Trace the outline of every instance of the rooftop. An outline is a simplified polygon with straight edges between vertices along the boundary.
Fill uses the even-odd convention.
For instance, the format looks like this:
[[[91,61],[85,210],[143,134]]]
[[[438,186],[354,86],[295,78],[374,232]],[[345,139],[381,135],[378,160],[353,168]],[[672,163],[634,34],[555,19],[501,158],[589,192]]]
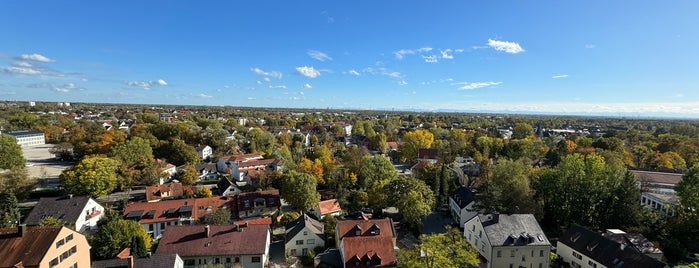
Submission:
[[[156,254],[172,254],[177,253],[183,256],[201,256],[224,255],[251,255],[264,254],[267,249],[267,245],[269,232],[269,227],[265,225],[249,225],[245,227],[233,225],[184,225],[180,226],[169,226],[159,243]],[[210,228],[207,236],[206,227]]]

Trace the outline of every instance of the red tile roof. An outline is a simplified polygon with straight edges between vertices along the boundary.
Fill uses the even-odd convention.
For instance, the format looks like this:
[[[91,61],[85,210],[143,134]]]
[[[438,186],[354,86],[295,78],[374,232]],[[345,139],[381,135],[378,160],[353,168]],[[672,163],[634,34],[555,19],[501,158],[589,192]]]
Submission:
[[[124,210],[124,216],[135,217],[141,223],[151,223],[173,221],[177,220],[182,216],[190,216],[196,219],[200,219],[204,216],[212,213],[226,205],[228,210],[233,199],[225,197],[211,197],[209,198],[187,199],[166,200],[158,202],[150,202],[134,203],[128,204]],[[190,211],[182,213],[181,210],[187,211],[188,206]],[[152,210],[152,215],[150,215]]]
[[[328,199],[330,200],[320,201],[319,204],[319,211],[321,215],[327,215],[333,213],[342,211],[342,209],[337,199]]]
[[[367,236],[363,237],[354,237],[344,238],[342,242],[344,245],[342,254],[343,254],[345,261],[345,267],[365,267],[370,266],[374,267],[379,266],[395,266],[397,262],[393,241],[391,237],[373,236]]]
[[[337,222],[337,230],[339,234],[340,239],[348,237],[355,237],[355,226],[359,226],[361,230],[361,235],[365,236],[369,235],[374,236],[388,237],[392,238],[395,237],[391,220],[387,218],[385,219],[357,220],[341,220]],[[379,234],[375,235],[370,233],[374,229],[373,226],[376,225],[380,230]]]
[[[393,150],[398,150],[399,146],[397,142],[387,142],[386,145],[387,143],[387,148]]]
[[[150,186],[146,187],[146,197],[147,201],[158,200],[165,197],[181,197],[184,193],[184,186],[180,183],[168,183],[170,184],[165,184],[157,186]]]
[[[19,237],[18,228],[8,228],[0,229],[0,263],[0,267],[12,267],[21,262],[24,267],[38,267],[42,259],[46,253],[53,244],[62,227],[58,226],[44,227],[37,227],[31,226],[26,228],[24,235]]]
[[[259,255],[264,254],[268,246],[267,241],[269,233],[269,227],[265,225],[256,225],[250,224],[241,231],[234,225],[210,225],[209,236],[208,238],[205,231],[205,226],[195,225],[169,226],[159,243],[156,254],[171,254],[176,253],[182,256],[242,255]]]
[[[236,224],[242,225],[246,223],[252,225],[271,225],[272,223],[272,218],[270,217],[265,217],[261,218],[253,218],[242,220],[240,220],[233,223]]]
[[[251,154],[246,154],[228,155],[221,157],[225,160],[228,161],[232,161],[237,163],[245,161],[249,161],[255,159],[262,159],[263,157],[258,153],[249,153]]]

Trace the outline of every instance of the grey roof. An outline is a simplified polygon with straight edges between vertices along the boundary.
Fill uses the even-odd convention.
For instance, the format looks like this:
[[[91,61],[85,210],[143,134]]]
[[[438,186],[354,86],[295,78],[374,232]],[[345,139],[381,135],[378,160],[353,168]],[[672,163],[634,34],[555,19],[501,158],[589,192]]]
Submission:
[[[456,202],[461,209],[463,209],[470,203],[474,201],[475,194],[474,196],[474,194],[469,188],[462,186],[452,193],[449,197]]]
[[[286,232],[286,236],[285,234],[286,241],[290,241],[297,234],[306,227],[310,231],[318,236],[323,239],[324,237],[324,224],[310,217],[306,214],[302,214],[299,218],[289,223],[285,226]]]
[[[550,245],[550,243],[536,220],[532,214],[514,214],[510,215],[502,214],[491,214],[487,215],[478,215],[480,221],[492,246],[531,245]]]
[[[12,131],[3,133],[11,136],[15,136],[28,135],[44,135],[44,133],[39,131],[31,130],[18,130],[16,131]]]
[[[134,267],[137,268],[143,267],[162,268],[170,268],[183,267],[181,266],[176,266],[178,259],[180,264],[182,264],[181,258],[176,254],[165,254],[157,255],[157,254],[149,257],[143,258],[134,258]],[[127,268],[129,259],[110,259],[108,260],[94,261],[90,264],[92,268]]]
[[[653,258],[639,252],[630,246],[623,246],[619,243],[606,238],[600,234],[589,230],[579,225],[573,225],[561,235],[558,243],[561,243],[607,267],[623,267],[646,268],[665,267],[665,264]]]
[[[317,268],[341,268],[345,266],[342,261],[342,257],[339,249],[335,248],[331,248],[322,253],[317,254],[314,259],[316,259],[318,262]]]
[[[86,206],[90,198],[86,196],[79,196],[75,197],[66,196],[62,197],[42,197],[32,211],[31,211],[24,222],[28,225],[38,225],[42,219],[48,216],[58,219],[66,221],[69,223],[74,224]]]

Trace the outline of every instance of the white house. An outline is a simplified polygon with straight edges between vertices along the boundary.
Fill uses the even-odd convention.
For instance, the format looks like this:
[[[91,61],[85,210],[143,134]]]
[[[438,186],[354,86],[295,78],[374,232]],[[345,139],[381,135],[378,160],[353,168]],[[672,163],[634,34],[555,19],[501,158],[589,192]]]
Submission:
[[[495,213],[488,215],[479,215],[468,220],[464,226],[464,236],[470,244],[476,248],[483,262],[481,267],[496,268],[525,267],[542,268],[549,267],[550,243],[532,214],[516,214],[508,215]]]
[[[199,145],[195,148],[197,152],[201,159],[207,161],[205,160],[211,159],[209,158],[213,156],[213,151],[211,147],[207,145]]]
[[[342,213],[342,209],[337,199],[331,199],[327,200],[319,201],[318,205],[312,210],[312,212],[317,218],[322,219],[326,216],[329,215],[338,216]]]
[[[70,195],[63,197],[42,197],[34,208],[27,217],[25,223],[28,225],[39,225],[44,218],[51,217],[68,222],[75,231],[79,232],[83,232],[87,230],[92,230],[97,228],[97,223],[104,213],[104,208],[92,198],[85,196],[80,196],[74,197]]]
[[[639,252],[636,248],[625,243],[619,243],[607,238],[600,234],[589,230],[579,225],[573,225],[561,235],[557,244],[557,255],[564,263],[569,263],[571,267],[609,268],[622,267],[647,268],[657,268],[666,267],[666,264],[652,257]]]
[[[473,209],[474,201],[474,194],[468,187],[461,186],[453,193],[449,197],[449,206],[452,217],[457,224],[458,222],[458,226],[463,227],[466,222],[467,221],[477,215],[479,213]]]
[[[312,218],[305,214],[302,214],[299,218],[286,225],[285,244],[285,256],[304,256],[308,254],[308,252],[316,247],[325,247],[324,224]]]

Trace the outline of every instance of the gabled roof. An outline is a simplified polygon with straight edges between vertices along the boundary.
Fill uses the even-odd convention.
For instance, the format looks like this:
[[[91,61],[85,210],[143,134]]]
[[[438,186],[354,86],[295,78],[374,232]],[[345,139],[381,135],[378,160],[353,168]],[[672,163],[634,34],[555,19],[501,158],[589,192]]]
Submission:
[[[210,214],[219,209],[221,209],[225,206],[230,207],[228,204],[232,202],[232,199],[225,197],[209,197],[211,198],[183,199],[167,200],[156,202],[148,202],[132,203],[127,205],[124,210],[123,216],[129,219],[133,219],[143,223],[150,223],[172,221],[179,220],[180,216],[184,215],[188,215],[195,219],[199,219],[206,215]]]
[[[197,256],[236,255],[260,255],[265,253],[267,249],[267,237],[269,234],[269,227],[265,225],[249,225],[245,228],[234,225],[207,225],[210,229],[208,238],[205,230],[206,226],[198,225],[183,225],[181,226],[169,226],[159,243],[156,254],[172,254],[177,253],[184,257]]]
[[[623,246],[617,242],[608,239],[597,233],[578,225],[573,225],[561,235],[558,243],[562,243],[571,248],[579,253],[584,255],[607,267],[657,268],[664,267],[665,264],[653,258],[639,252],[629,246]]]
[[[146,197],[147,201],[157,200],[166,197],[178,197],[184,195],[184,188],[182,184],[178,182],[174,182],[172,183],[164,184],[157,186],[150,186],[146,187]],[[165,196],[162,195],[166,192]]]
[[[310,217],[306,214],[302,214],[299,218],[289,223],[285,226],[286,232],[286,241],[289,241],[305,228],[307,229],[321,238],[324,238],[324,224]]]
[[[197,170],[197,172],[201,174],[203,170],[207,170],[209,172],[216,172],[217,170],[216,164],[214,163],[200,163],[195,165],[195,170]]]
[[[550,245],[550,243],[536,220],[532,214],[514,214],[510,215],[502,214],[491,214],[487,215],[478,215],[480,221],[492,246],[527,245]]]
[[[366,263],[369,262],[373,266],[395,266],[397,262],[393,241],[391,237],[375,236],[364,236],[360,237],[347,237],[342,240],[344,247],[342,248],[345,261],[345,267],[367,267]],[[355,264],[359,261],[359,265]]]
[[[386,218],[384,219],[378,219],[356,220],[339,220],[337,223],[337,230],[340,237],[337,239],[342,239],[346,237],[352,237],[356,236],[356,228],[358,227],[361,231],[361,236],[378,236],[394,238],[396,237],[395,231],[393,227],[393,224],[390,218]],[[375,232],[378,227],[379,232]]]
[[[175,262],[182,262],[181,258],[176,254],[157,254],[146,258],[134,258],[133,261],[134,267],[166,268],[171,268],[178,267]],[[128,264],[129,260],[127,257],[123,259],[113,259],[97,261],[93,261],[91,264],[91,268],[128,268]]]
[[[327,200],[321,201],[319,203],[319,213],[322,215],[327,215],[332,213],[341,212],[343,208],[341,208],[338,200],[336,199],[331,199]]]
[[[79,196],[75,197],[66,196],[62,197],[42,197],[34,208],[29,214],[24,222],[28,225],[38,225],[42,219],[48,216],[74,224],[78,219],[85,208],[90,198],[86,196]]]
[[[195,149],[197,152],[201,152],[202,151],[207,147],[211,148],[209,147],[211,146],[205,145],[199,144],[199,145],[195,147]]]
[[[475,195],[468,187],[466,187],[462,186],[458,188],[448,197],[453,200],[454,200],[459,207],[460,209],[464,209],[467,205],[474,201]]]
[[[252,153],[248,154],[245,154],[227,155],[220,158],[226,161],[232,161],[237,163],[241,162],[248,161],[255,159],[262,159],[263,157],[258,153]]]
[[[12,267],[21,262],[24,267],[38,267],[42,259],[53,243],[63,227],[58,226],[42,227],[37,227],[31,226],[26,228],[23,235],[19,235],[19,228],[8,228],[0,229],[0,257],[0,267]]]

